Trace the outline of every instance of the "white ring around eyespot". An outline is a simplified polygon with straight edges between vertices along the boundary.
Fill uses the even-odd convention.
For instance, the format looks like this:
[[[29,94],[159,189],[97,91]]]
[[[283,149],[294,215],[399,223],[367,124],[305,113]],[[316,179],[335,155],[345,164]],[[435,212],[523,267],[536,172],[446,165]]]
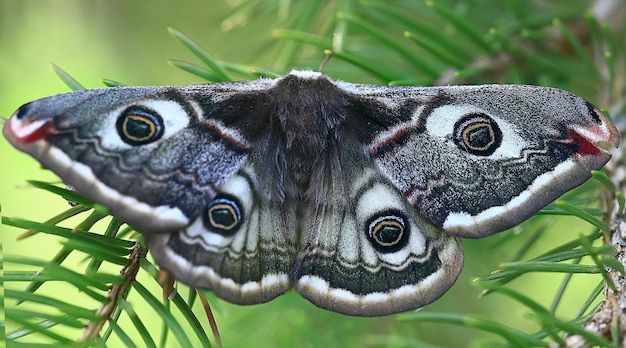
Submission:
[[[455,132],[454,127],[456,122],[464,116],[469,114],[476,113],[487,115],[495,121],[502,133],[502,143],[491,155],[479,157],[496,160],[511,158],[519,158],[523,156],[522,152],[524,148],[529,147],[527,143],[519,134],[518,128],[512,124],[481,109],[472,105],[467,104],[465,105],[444,105],[433,110],[426,121],[426,130],[430,135],[444,139],[449,143],[451,147],[456,147],[453,141]],[[473,156],[469,152],[468,155]]]
[[[186,244],[192,244],[201,242],[202,247],[206,250],[214,251],[227,246],[234,250],[243,250],[247,241],[245,240],[247,233],[236,233],[233,235],[226,235],[208,230],[204,223],[201,215],[194,220],[192,224],[183,231],[180,236]],[[251,213],[253,203],[252,190],[248,181],[242,175],[232,175],[221,188],[220,192],[236,197],[241,205],[239,208],[244,219]],[[246,228],[246,226],[240,226],[240,228]],[[253,236],[248,237],[253,239]]]
[[[119,135],[117,130],[116,123],[117,119],[124,110],[131,106],[142,106],[154,111],[159,114],[163,121],[164,132],[162,137],[159,140],[152,143],[140,146],[149,148],[155,146],[164,140],[176,134],[189,125],[191,115],[188,114],[179,103],[169,100],[156,100],[145,100],[125,105],[115,109],[107,114],[103,116],[104,121],[100,129],[101,146],[106,149],[113,150],[125,150],[134,148],[137,146],[130,145],[123,141]]]

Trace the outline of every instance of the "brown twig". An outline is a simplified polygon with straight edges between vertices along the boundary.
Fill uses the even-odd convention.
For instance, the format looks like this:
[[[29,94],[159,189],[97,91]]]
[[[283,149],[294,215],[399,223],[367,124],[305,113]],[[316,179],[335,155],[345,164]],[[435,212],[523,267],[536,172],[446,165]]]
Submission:
[[[148,249],[142,247],[139,243],[135,243],[132,248],[129,257],[129,262],[119,273],[124,277],[124,281],[120,284],[111,286],[108,293],[106,302],[102,303],[96,312],[98,315],[102,316],[102,320],[97,322],[91,322],[87,324],[83,333],[78,342],[85,342],[97,338],[105,323],[110,319],[112,314],[118,306],[118,299],[122,298],[126,295],[140,268],[140,263],[141,259],[145,258],[148,251]]]
[[[207,299],[202,292],[196,289],[198,295],[202,303],[213,334],[218,348],[222,348],[223,347],[220,335],[217,324],[214,317],[209,303]]]

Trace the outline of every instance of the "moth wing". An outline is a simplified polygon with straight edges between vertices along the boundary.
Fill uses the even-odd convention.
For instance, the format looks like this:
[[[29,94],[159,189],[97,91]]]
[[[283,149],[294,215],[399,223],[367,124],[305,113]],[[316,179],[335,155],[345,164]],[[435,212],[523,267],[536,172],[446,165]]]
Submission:
[[[567,191],[581,184],[590,177],[590,171],[600,169],[610,158],[610,153],[602,148],[604,143],[616,147],[620,139],[616,128],[598,109],[582,98],[561,90],[535,86],[497,85],[421,88],[417,87],[394,88],[346,84],[344,88],[355,95],[354,102],[362,112],[363,123],[369,125],[370,131],[360,130],[361,138],[371,159],[392,184],[400,190],[417,211],[450,234],[472,238],[488,236],[518,224]]]
[[[289,273],[294,263],[296,242],[296,221],[294,204],[279,204],[271,200],[262,188],[266,184],[258,177],[259,169],[255,153],[240,171],[229,178],[220,191],[202,213],[187,227],[173,234],[149,234],[145,235],[155,259],[160,265],[175,274],[178,279],[194,287],[212,290],[221,298],[233,303],[246,305],[266,302],[284,293],[291,288]]]
[[[3,130],[5,137],[17,148],[30,154],[85,196],[109,208],[112,214],[143,232],[157,262],[190,286],[213,289],[219,296],[236,303],[249,304],[268,301],[289,289],[288,273],[293,264],[295,239],[293,211],[276,206],[259,193],[259,179],[253,175],[259,164],[250,158],[266,142],[272,99],[265,92],[271,85],[271,80],[252,81],[179,87],[123,87],[78,91],[42,99],[22,106],[7,123]],[[233,207],[240,210],[241,216],[235,229],[228,225],[224,212]],[[228,207],[228,201],[215,203],[216,199],[226,195],[236,203]]]
[[[268,120],[269,97],[262,92],[269,80],[259,80],[238,83],[179,87],[121,87],[77,91],[41,99],[24,105],[16,111],[3,128],[4,135],[15,147],[29,154],[86,197],[109,208],[113,214],[144,233],[170,232],[185,226],[197,216],[228,179],[240,169],[260,138]],[[243,119],[247,115],[256,116]]]
[[[325,173],[314,186],[318,192],[310,192],[302,227],[300,247],[292,273],[294,289],[317,306],[350,315],[374,316],[391,314],[421,307],[440,297],[455,281],[462,268],[463,258],[462,246],[458,239],[442,234],[438,228],[424,218],[420,217],[393,184],[374,167],[358,145],[344,143],[329,151],[328,161],[320,171]]]

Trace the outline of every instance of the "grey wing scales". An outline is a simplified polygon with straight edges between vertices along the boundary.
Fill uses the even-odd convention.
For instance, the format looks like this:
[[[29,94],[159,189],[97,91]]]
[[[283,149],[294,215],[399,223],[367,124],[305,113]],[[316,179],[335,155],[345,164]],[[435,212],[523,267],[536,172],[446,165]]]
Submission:
[[[528,218],[556,198],[589,178],[591,170],[599,169],[609,160],[610,154],[601,148],[603,142],[617,147],[619,136],[613,124],[595,107],[583,99],[565,91],[544,87],[505,85],[472,86],[393,89],[393,95],[401,94],[403,98],[389,98],[389,87],[366,87],[356,91],[396,116],[398,122],[377,132],[375,137],[366,140],[367,151],[378,168],[408,199],[417,211],[450,234],[471,238],[484,237],[511,227]]]
[[[108,207],[114,215],[145,233],[165,232],[185,226],[219,190],[222,184],[244,164],[253,145],[264,134],[259,134],[259,123],[266,123],[267,112],[258,101],[264,94],[251,92],[245,95],[240,106],[258,110],[258,118],[242,125],[238,112],[221,102],[239,87],[234,83],[229,93],[224,86],[219,94],[208,85],[185,87],[125,87],[77,91],[34,101],[21,107],[7,123],[3,130],[5,136],[14,146],[30,154],[88,198]]]
[[[324,168],[319,170],[328,174],[313,186],[327,194],[323,204],[310,200],[305,203],[307,213],[303,220],[300,247],[292,273],[294,289],[318,306],[349,315],[368,316],[384,315],[421,307],[440,297],[455,281],[462,268],[463,258],[462,246],[459,240],[442,234],[439,229],[415,213],[411,206],[397,189],[374,167],[358,145],[345,143],[332,149]]]
[[[145,236],[156,261],[185,283],[198,288],[210,289],[220,297],[233,303],[242,304],[254,304],[268,301],[284,293],[291,288],[289,272],[294,263],[296,242],[295,205],[285,205],[272,202],[259,188],[264,186],[257,176],[259,163],[251,158],[242,169],[228,180],[202,213],[187,227],[172,234],[150,234]]]
[[[293,212],[276,206],[257,192],[260,184],[255,175],[258,165],[252,153],[267,136],[270,100],[266,93],[270,80],[260,80],[251,82],[180,87],[124,87],[73,92],[32,102],[19,109],[4,128],[5,137],[17,147],[33,156],[84,195],[109,208],[113,214],[143,232],[158,263],[189,285],[213,289],[219,296],[236,303],[248,304],[268,301],[289,289],[288,274],[294,260],[295,230]]]

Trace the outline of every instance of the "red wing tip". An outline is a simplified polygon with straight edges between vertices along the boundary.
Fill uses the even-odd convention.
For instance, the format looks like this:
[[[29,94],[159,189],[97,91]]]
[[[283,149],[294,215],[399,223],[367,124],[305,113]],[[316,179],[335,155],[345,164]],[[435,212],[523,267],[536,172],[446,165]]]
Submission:
[[[7,122],[4,127],[3,132],[7,138],[23,144],[27,144],[44,139],[46,134],[47,134],[52,126],[52,123],[50,119],[37,120],[33,122],[25,121],[21,120],[13,115]]]
[[[582,156],[603,156],[609,153],[612,148],[617,148],[620,140],[620,135],[616,128],[610,121],[603,119],[603,123],[590,126],[573,126],[568,129],[568,142],[578,145],[578,154]]]

